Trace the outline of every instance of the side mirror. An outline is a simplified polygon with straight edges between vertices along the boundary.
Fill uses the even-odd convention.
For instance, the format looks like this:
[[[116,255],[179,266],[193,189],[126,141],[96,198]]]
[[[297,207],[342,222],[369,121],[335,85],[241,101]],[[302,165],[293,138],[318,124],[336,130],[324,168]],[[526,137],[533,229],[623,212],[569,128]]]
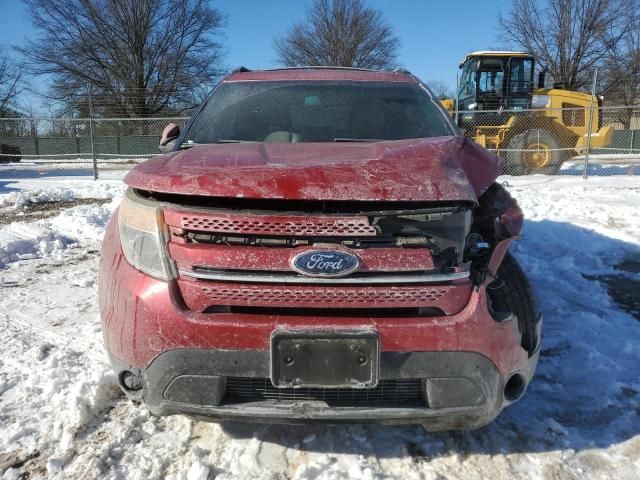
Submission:
[[[159,146],[159,150],[164,153],[172,151],[176,140],[180,134],[180,127],[173,123],[169,123],[164,129],[162,133]]]

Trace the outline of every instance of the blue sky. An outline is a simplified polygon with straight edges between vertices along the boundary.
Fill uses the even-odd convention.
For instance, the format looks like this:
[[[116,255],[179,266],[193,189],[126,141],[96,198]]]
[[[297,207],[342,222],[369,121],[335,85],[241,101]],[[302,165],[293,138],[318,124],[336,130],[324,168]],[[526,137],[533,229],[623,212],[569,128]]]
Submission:
[[[487,0],[480,2],[471,0],[451,1],[408,0],[368,0],[369,5],[381,10],[401,41],[399,63],[426,81],[438,79],[454,86],[458,63],[468,51],[486,49],[499,46],[497,39],[497,14],[507,12],[511,2],[507,0]],[[272,46],[273,37],[282,36],[293,23],[304,19],[305,12],[312,0],[218,0],[211,2],[227,15],[227,27],[225,31],[226,66],[231,67],[242,65],[252,69],[267,68],[278,66]],[[0,0],[0,46],[21,44],[25,38],[32,38],[35,34],[21,0]]]

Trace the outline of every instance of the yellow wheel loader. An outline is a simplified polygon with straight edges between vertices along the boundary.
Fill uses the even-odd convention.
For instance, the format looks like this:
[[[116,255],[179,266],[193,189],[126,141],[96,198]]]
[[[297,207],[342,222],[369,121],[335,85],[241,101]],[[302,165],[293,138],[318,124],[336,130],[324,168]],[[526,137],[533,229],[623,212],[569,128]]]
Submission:
[[[588,130],[591,124],[591,148],[603,148],[611,142],[613,131],[611,127],[601,127],[600,99],[589,94],[557,88],[544,89],[545,69],[538,74],[538,87],[534,87],[535,58],[528,53],[499,51],[479,51],[468,54],[460,65],[461,73],[458,86],[457,111],[455,99],[442,99],[443,106],[457,117],[459,127],[479,144],[495,151],[508,160],[504,173],[513,174],[542,173],[556,174],[565,160],[583,152],[586,146]]]

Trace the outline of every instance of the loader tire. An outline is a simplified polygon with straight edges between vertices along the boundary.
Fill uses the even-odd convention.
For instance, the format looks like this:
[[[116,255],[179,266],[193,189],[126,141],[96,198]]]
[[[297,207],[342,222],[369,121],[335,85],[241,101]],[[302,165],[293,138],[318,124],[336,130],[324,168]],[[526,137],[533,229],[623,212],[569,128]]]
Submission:
[[[562,164],[567,158],[567,152],[560,149],[564,148],[559,140],[552,132],[542,129],[531,129],[514,136],[507,144],[506,158],[507,162],[504,169],[504,174],[515,175],[525,175],[535,173],[539,173],[553,175],[557,174]]]
[[[507,253],[497,272],[497,278],[486,288],[493,312],[512,313],[516,315],[521,334],[521,345],[531,356],[535,351],[539,343],[538,334],[539,323],[541,319],[528,279],[513,256]]]

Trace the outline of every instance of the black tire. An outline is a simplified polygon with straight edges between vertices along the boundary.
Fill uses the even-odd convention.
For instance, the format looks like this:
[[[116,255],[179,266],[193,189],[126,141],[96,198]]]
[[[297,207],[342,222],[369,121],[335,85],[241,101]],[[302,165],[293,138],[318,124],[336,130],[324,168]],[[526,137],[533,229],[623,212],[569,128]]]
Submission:
[[[511,175],[525,175],[533,173],[539,173],[553,175],[557,174],[562,164],[567,158],[567,152],[562,150],[563,147],[559,139],[550,131],[543,129],[531,129],[517,135],[510,139],[507,145],[507,151],[505,157],[507,161],[503,173]],[[539,166],[534,165],[528,158],[532,154],[528,150],[539,144],[549,147],[549,159]]]
[[[497,273],[497,279],[489,285],[487,291],[491,304],[491,308],[497,317],[501,317],[500,313],[512,313],[516,315],[522,336],[521,344],[530,355],[534,353],[538,343],[538,328],[540,317],[528,279],[513,256],[507,253]]]

